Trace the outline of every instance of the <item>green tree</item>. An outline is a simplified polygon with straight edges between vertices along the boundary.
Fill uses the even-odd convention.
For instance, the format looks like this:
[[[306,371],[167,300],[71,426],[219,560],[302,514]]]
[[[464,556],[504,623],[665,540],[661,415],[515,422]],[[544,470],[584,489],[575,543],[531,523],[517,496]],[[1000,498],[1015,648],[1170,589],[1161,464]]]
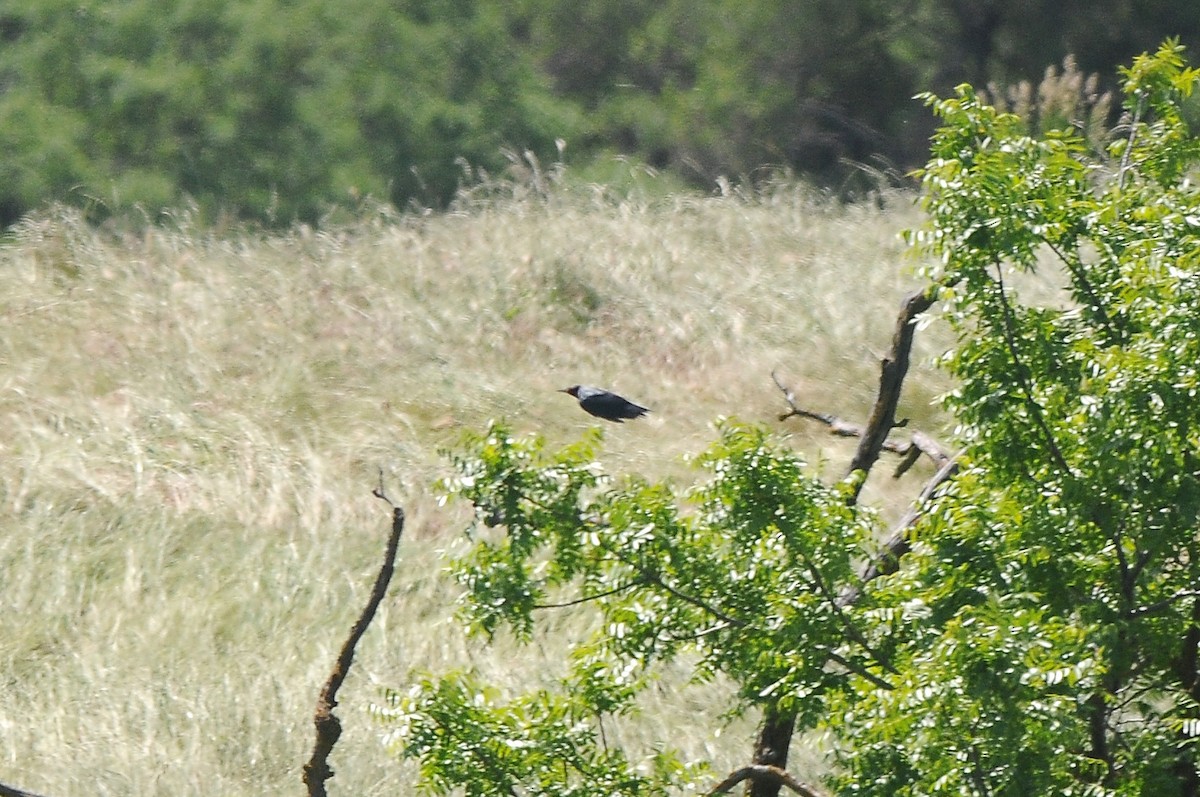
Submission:
[[[960,384],[948,400],[967,445],[966,470],[921,526],[920,538],[900,575],[873,585],[874,599],[906,608],[907,616],[888,637],[898,650],[904,677],[889,689],[847,695],[842,719],[850,751],[845,787],[849,793],[1040,794],[1197,794],[1195,737],[1200,734],[1198,517],[1200,494],[1196,396],[1200,325],[1196,312],[1200,202],[1188,175],[1198,162],[1200,146],[1178,109],[1197,81],[1197,71],[1185,69],[1178,46],[1168,44],[1124,70],[1126,106],[1134,121],[1106,159],[1091,158],[1080,141],[1061,135],[1036,141],[1022,134],[1019,120],[982,105],[967,86],[949,100],[929,100],[944,121],[923,177],[930,224],[914,238],[943,261],[933,277],[954,287],[946,299],[961,342],[948,364]],[[1070,294],[1060,307],[1023,306],[1012,284],[1013,272],[1058,268]]]
[[[1200,145],[1179,110],[1198,78],[1170,42],[1122,72],[1130,124],[1105,154],[1062,132],[1033,139],[1020,119],[984,105],[965,84],[949,99],[926,98],[942,121],[922,178],[928,222],[910,238],[937,261],[916,308],[941,300],[960,341],[944,361],[959,382],[947,399],[960,437],[959,473],[925,502],[890,553],[863,573],[856,564],[876,553],[883,528],[856,499],[871,460],[857,461],[847,479],[825,485],[790,448],[760,429],[726,422],[699,464],[708,478],[688,492],[634,478],[607,482],[593,464],[599,433],[557,452],[497,424],[470,441],[447,488],[476,507],[475,547],[452,567],[465,587],[465,619],[475,631],[535,639],[540,615],[569,603],[593,608],[595,635],[576,649],[562,683],[525,696],[498,696],[469,671],[424,678],[379,711],[394,724],[401,753],[422,760],[423,787],[442,794],[463,785],[473,794],[630,794],[675,791],[700,773],[659,750],[649,771],[628,768],[638,751],[610,752],[595,739],[602,717],[628,712],[661,663],[689,653],[700,681],[720,672],[738,687],[733,711],[761,711],[765,730],[822,729],[836,739],[837,764],[825,787],[846,795],[1196,795],[1200,790],[1196,746],[1200,723],[1200,200],[1191,178],[1200,162]],[[1014,283],[1032,269],[1053,270],[1068,288],[1059,302],[1041,306],[1024,302]],[[755,796],[778,792],[777,772],[753,785]]]
[[[414,2],[302,0],[298,2],[209,0],[34,2],[20,0],[0,10],[0,141],[7,155],[0,170],[0,223],[10,222],[42,200],[71,198],[92,203],[99,214],[140,205],[152,213],[190,198],[211,217],[223,213],[264,222],[316,221],[330,208],[368,195],[401,206],[413,202],[444,206],[464,178],[462,162],[498,173],[508,164],[503,148],[554,157],[556,136],[570,137],[574,117],[568,105],[557,101],[529,58],[514,45],[499,5],[481,2]]]
[[[887,172],[915,167],[924,161],[932,126],[927,114],[910,97],[920,91],[947,91],[960,82],[1000,88],[1041,81],[1047,69],[1072,55],[1084,74],[1113,75],[1117,66],[1170,35],[1200,45],[1199,7],[1165,0],[1092,2],[1031,0],[916,0],[912,2],[755,0],[749,3],[718,0],[651,2],[644,0],[593,0],[568,6],[551,0],[523,0],[514,14],[514,27],[562,96],[579,102],[588,113],[582,148],[617,148],[640,155],[655,167],[671,167],[706,187],[718,176],[753,176],[765,167],[793,169],[820,182],[856,187],[852,175],[865,173],[863,163]],[[1116,88],[1105,79],[1098,94]]]

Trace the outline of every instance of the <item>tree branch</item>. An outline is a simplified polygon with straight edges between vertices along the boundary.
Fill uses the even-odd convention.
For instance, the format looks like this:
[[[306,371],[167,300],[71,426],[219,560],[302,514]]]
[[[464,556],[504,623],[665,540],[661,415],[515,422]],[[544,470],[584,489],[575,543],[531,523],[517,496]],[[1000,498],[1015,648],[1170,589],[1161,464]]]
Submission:
[[[780,420],[796,415],[820,421],[840,436],[858,436],[859,443],[846,475],[861,475],[853,481],[847,504],[856,504],[868,476],[883,450],[892,450],[904,457],[895,473],[898,478],[910,468],[919,455],[912,455],[909,448],[889,447],[888,438],[893,429],[908,422],[896,423],[895,413],[900,401],[900,392],[908,372],[918,317],[933,305],[943,284],[935,283],[908,295],[901,303],[892,336],[892,346],[880,363],[880,386],[868,422],[862,429],[830,415],[809,412],[797,406],[792,393],[771,374],[792,411],[780,416]],[[787,751],[796,717],[794,712],[779,713],[774,706],[767,706],[755,747],[755,765],[787,765]],[[912,446],[938,463],[938,474],[925,488],[921,496],[929,495],[958,468],[951,456],[927,436],[913,435]],[[919,508],[914,507],[908,520],[889,539],[878,561],[899,563],[899,557],[908,550],[907,530],[919,517]],[[751,797],[776,797],[783,781],[757,779],[749,792]],[[862,586],[847,588],[834,603],[840,607],[851,605],[858,599]],[[872,563],[864,575],[864,581],[882,574],[883,570]]]
[[[882,360],[878,394],[866,427],[857,433],[860,442],[848,469],[848,475],[862,474],[853,481],[847,503],[855,506],[867,476],[887,443],[891,431],[898,426],[895,415],[904,381],[908,371],[917,318],[934,304],[943,284],[934,283],[907,296],[902,302],[893,333],[891,348]],[[757,738],[754,759],[755,765],[786,765],[788,745],[793,733],[796,715],[794,711],[781,712],[776,705],[767,705]],[[801,410],[796,404],[793,395],[772,375],[792,410],[780,418],[798,415],[819,420],[834,428],[835,424],[825,420],[833,417]],[[783,781],[764,779],[755,781],[749,791],[750,797],[776,797]],[[956,465],[939,447],[929,449],[940,452],[940,456],[931,454],[937,462],[943,462],[938,474],[946,472],[945,479]],[[862,587],[855,587],[838,597],[835,605],[845,607],[857,600]],[[908,551],[907,528],[915,522],[915,518],[906,524],[893,544],[896,551]],[[906,459],[898,470],[898,476],[911,466],[912,461]],[[932,442],[928,437],[921,437],[922,442]],[[836,428],[847,429],[840,423]]]
[[[311,797],[326,797],[325,782],[335,774],[328,764],[328,758],[341,733],[341,722],[332,710],[337,706],[337,693],[349,672],[357,643],[366,631],[386,593],[394,568],[394,564],[404,527],[405,515],[403,508],[391,501],[384,492],[381,472],[379,485],[372,494],[389,503],[393,511],[392,527],[383,562],[367,603],[343,645],[332,672],[319,696],[314,717],[316,740],[310,760],[303,766],[303,780]]]
[[[828,660],[833,662],[841,666],[848,671],[853,673],[869,681],[877,687],[886,691],[890,691],[895,688],[890,682],[874,674],[864,667],[855,664],[850,660],[831,650],[827,650],[825,654]]]
[[[1004,340],[1010,356],[1016,368],[1016,378],[1024,393],[1026,406],[1045,443],[1052,459],[1065,476],[1073,475],[1071,469],[1060,449],[1045,419],[1041,405],[1037,403],[1028,369],[1021,357],[1016,343],[1015,332],[1016,321],[1015,314],[1009,301],[1003,277],[1003,265],[998,259],[995,263],[997,273],[996,280],[1004,323]]]
[[[29,792],[28,792],[0,783],[0,797],[39,797],[39,795]]]
[[[902,458],[892,477],[899,478],[913,466],[923,453],[937,466],[941,467],[952,457],[934,438],[924,432],[913,431],[908,442],[887,437],[882,444],[881,450],[896,454]],[[776,372],[772,371],[771,376],[789,406],[789,412],[779,414],[780,422],[792,417],[801,417],[820,422],[829,427],[830,433],[836,436],[861,438],[868,433],[865,427],[833,415],[803,408],[798,405],[793,391],[781,382]],[[893,428],[902,428],[909,422],[905,419],[895,424]]]
[[[1167,598],[1148,605],[1128,610],[1123,615],[1128,618],[1136,618],[1154,614],[1166,610],[1179,601],[1187,599],[1200,597],[1200,591],[1194,590],[1181,590],[1176,592]]]
[[[930,308],[936,300],[940,286],[935,284],[911,294],[903,301],[893,334],[891,349],[881,362],[880,383],[876,401],[856,452],[848,468],[850,475],[860,470],[866,477],[877,460],[892,429],[897,426],[895,414],[904,380],[908,371],[917,317]],[[865,478],[857,480],[849,503],[856,503],[859,491],[865,482]]]
[[[1101,325],[1106,329],[1116,342],[1123,342],[1125,338],[1125,328],[1118,328],[1108,314],[1103,303],[1091,283],[1079,259],[1078,252],[1069,253],[1055,243],[1044,236],[1039,236],[1040,240],[1054,253],[1070,273],[1072,278],[1086,296],[1091,310],[1095,312],[1099,318]],[[1068,255],[1073,253],[1074,257]]]
[[[914,431],[910,442],[904,443],[889,439],[884,442],[882,449],[902,455],[903,459],[893,475],[897,479],[923,454],[938,465],[939,469],[926,485],[861,574],[861,583],[866,583],[878,577],[895,572],[900,558],[910,550],[907,534],[922,513],[924,505],[935,495],[938,488],[956,474],[959,468],[957,460],[958,454],[951,454],[930,436],[922,432]],[[831,415],[804,409],[798,406],[793,391],[782,383],[773,371],[772,378],[790,407],[790,411],[780,415],[780,421],[795,416],[813,419],[829,425],[832,433],[841,436],[864,436],[864,428]],[[849,588],[842,592],[837,601],[838,606],[845,607],[857,602],[861,592],[861,584]],[[908,308],[907,301],[901,316]]]
[[[645,570],[640,571],[647,584],[659,586],[666,592],[679,600],[701,609],[729,626],[737,628],[745,628],[748,622],[731,616],[699,599],[682,592],[670,586],[656,573]]]
[[[721,622],[700,631],[691,634],[681,635],[661,635],[658,637],[672,643],[678,643],[694,641],[725,630],[731,626],[727,623]]]
[[[826,582],[818,568],[805,551],[801,550],[800,554],[804,561],[804,565],[812,575],[812,581],[818,592],[828,603],[834,612],[843,631],[845,638],[857,644],[870,655],[873,660],[890,673],[898,674],[893,664],[883,653],[875,649],[857,627],[852,623],[845,610],[846,606],[840,602]],[[880,679],[876,684],[884,684],[890,689],[890,685]],[[836,654],[831,652],[828,656],[832,657]]]
[[[615,595],[644,585],[648,582],[643,578],[641,578],[603,592],[582,596],[578,598],[559,603],[536,604],[531,608],[539,610],[565,608],[579,605]]]
[[[685,593],[667,584],[659,573],[638,563],[623,555],[619,549],[610,548],[610,552],[620,562],[634,570],[637,574],[637,579],[625,586],[629,587],[640,586],[659,587],[670,595],[684,602],[701,609],[728,626],[742,629],[748,625],[747,621],[728,615],[721,610],[706,603],[702,600]]]
[[[1118,172],[1117,192],[1123,191],[1127,174],[1130,168],[1130,161],[1138,129],[1138,124],[1145,110],[1147,95],[1140,91],[1138,95],[1138,102],[1129,124],[1129,135],[1121,159]]]
[[[899,561],[910,549],[908,534],[911,528],[921,516],[925,506],[937,493],[938,489],[958,472],[959,464],[956,456],[946,461],[936,474],[928,481],[920,494],[895,527],[861,575],[861,582],[865,584],[881,576],[894,573],[898,567]],[[860,587],[856,587],[854,598],[845,603],[846,606],[855,601]],[[844,594],[840,600],[847,601]]]
[[[1190,698],[1195,702],[1200,701],[1200,677],[1198,677],[1198,660],[1200,652],[1200,600],[1193,601],[1190,623],[1183,637],[1179,656],[1173,661],[1172,668],[1178,681],[1185,687]],[[1173,768],[1181,786],[1179,793],[1185,797],[1192,797],[1200,793],[1200,773],[1191,744],[1180,744],[1180,753]]]
[[[708,796],[728,793],[738,784],[745,780],[750,779],[756,782],[765,782],[770,783],[776,787],[785,786],[802,797],[827,797],[826,793],[796,779],[785,770],[779,767],[762,764],[754,764],[741,768],[733,772],[710,791]]]

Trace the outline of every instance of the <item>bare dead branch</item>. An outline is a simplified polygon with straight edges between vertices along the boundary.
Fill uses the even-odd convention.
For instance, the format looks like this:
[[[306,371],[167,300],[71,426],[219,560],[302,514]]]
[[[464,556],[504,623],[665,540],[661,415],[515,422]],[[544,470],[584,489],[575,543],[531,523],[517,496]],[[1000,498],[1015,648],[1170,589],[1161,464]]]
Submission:
[[[898,479],[914,465],[922,453],[920,449],[913,445],[902,455],[902,459],[893,472],[893,479]]]
[[[892,429],[897,425],[895,416],[904,380],[907,374],[917,318],[932,306],[938,294],[938,287],[934,285],[910,294],[903,302],[894,330],[891,348],[882,360],[879,388],[876,401],[856,452],[848,469],[849,474],[858,471],[868,474],[877,460]],[[865,483],[865,479],[858,479],[858,490]],[[851,499],[857,501],[857,490]]]
[[[810,410],[800,407],[796,402],[794,392],[780,381],[775,371],[772,371],[771,376],[777,386],[783,394],[785,400],[789,406],[789,412],[780,414],[778,420],[783,421],[795,416],[806,418],[820,422],[829,427],[830,433],[836,436],[851,437],[861,437],[864,431],[860,425],[845,421],[834,415]]]
[[[771,783],[776,787],[785,786],[802,797],[827,797],[826,793],[796,779],[785,770],[779,767],[762,764],[753,764],[741,768],[733,772],[710,791],[708,796],[727,793],[744,780],[750,779],[759,782]]]
[[[939,468],[944,466],[954,458],[940,443],[924,432],[918,431],[913,431],[910,438],[912,446],[930,458]]]
[[[940,468],[929,481],[862,573],[861,580],[866,583],[880,576],[894,572],[900,558],[909,551],[907,534],[911,526],[917,521],[924,506],[934,495],[939,487],[958,471],[956,455],[952,455],[933,438],[924,432],[913,431],[908,442],[886,439],[882,449],[901,455],[902,459],[893,474],[895,479],[907,472],[923,453]],[[779,416],[781,420],[794,416],[810,418],[830,425],[834,434],[860,437],[866,433],[863,427],[841,420],[830,414],[809,411],[797,406],[793,391],[782,383],[773,371],[772,378],[783,394],[792,411]],[[856,602],[862,589],[860,585],[849,588],[839,596],[838,605],[844,607]]]
[[[880,449],[899,454],[902,458],[892,477],[898,478],[910,469],[922,453],[935,463],[939,468],[864,570],[861,579],[864,584],[880,576],[895,572],[900,558],[910,550],[907,534],[939,487],[958,471],[956,455],[952,455],[933,438],[924,432],[913,431],[908,442],[885,437],[878,444]],[[932,289],[908,296],[902,305],[893,339],[892,349],[883,360],[879,395],[872,416],[873,424],[893,416],[903,378],[907,368],[912,342],[912,327],[917,316],[931,305],[936,292]],[[780,415],[780,421],[796,416],[817,420],[829,426],[833,435],[858,437],[863,440],[855,459],[864,462],[868,461],[863,449],[868,436],[878,437],[880,431],[842,420],[834,415],[804,409],[797,404],[794,392],[784,385],[773,370],[771,376],[790,408],[789,412]],[[861,584],[848,589],[839,597],[838,604],[844,607],[853,604],[861,594]],[[888,428],[904,426],[904,421]]]
[[[879,555],[875,557],[874,564],[862,573],[862,581],[868,582],[879,576],[894,572],[900,557],[909,550],[906,540],[910,529],[920,517],[927,503],[932,499],[943,484],[957,474],[960,465],[957,459],[948,457],[940,469],[926,484],[921,493],[894,528],[882,547]]]
[[[893,473],[893,478],[898,478],[908,471],[924,453],[939,469],[950,459],[949,453],[933,438],[924,432],[913,431],[907,441],[885,436],[880,449],[900,456],[901,460]],[[782,383],[773,370],[771,376],[789,406],[789,411],[779,415],[780,422],[795,416],[817,421],[829,427],[830,433],[836,436],[864,438],[870,433],[867,427],[843,419],[835,415],[807,409],[798,405],[793,391]],[[907,426],[908,419],[893,424],[892,429]]]
[[[341,722],[332,710],[337,706],[337,693],[349,672],[357,644],[369,626],[386,593],[392,574],[405,519],[404,509],[388,498],[383,487],[381,471],[379,485],[372,494],[387,502],[393,509],[392,527],[382,565],[367,603],[342,647],[332,672],[318,699],[314,719],[316,738],[311,759],[303,766],[303,780],[311,797],[326,797],[325,782],[335,774],[327,760],[341,733]]]
[[[910,551],[909,532],[924,511],[925,506],[936,494],[940,487],[957,473],[959,466],[957,457],[950,457],[934,476],[927,482],[921,493],[894,528],[861,574],[860,584],[846,588],[839,597],[838,603],[843,606],[849,606],[856,602],[861,595],[862,586],[879,577],[896,572],[901,558]]]
[[[887,437],[891,429],[905,425],[907,420],[895,424],[894,415],[903,381],[908,367],[916,318],[931,306],[937,295],[937,285],[906,297],[897,320],[891,349],[882,362],[879,393],[869,424],[865,427],[844,421],[830,414],[811,411],[798,406],[794,394],[772,371],[772,379],[783,394],[790,411],[779,416],[781,421],[794,415],[816,420],[829,425],[833,434],[859,437],[861,442],[849,472],[873,465],[881,450],[896,453],[902,458],[893,475],[895,479],[906,473],[923,453],[939,468],[864,570],[860,581],[864,584],[880,576],[895,572],[900,558],[909,551],[908,532],[939,487],[958,471],[956,455],[951,455],[934,439],[924,432],[913,431],[907,443]],[[861,594],[861,584],[845,590],[837,601],[840,606],[852,605]]]

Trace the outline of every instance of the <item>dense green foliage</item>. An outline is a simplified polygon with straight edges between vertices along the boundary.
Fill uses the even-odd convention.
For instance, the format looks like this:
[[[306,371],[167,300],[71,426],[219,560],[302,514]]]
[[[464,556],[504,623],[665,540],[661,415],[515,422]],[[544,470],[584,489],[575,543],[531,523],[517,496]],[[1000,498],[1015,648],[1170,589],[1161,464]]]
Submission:
[[[874,589],[874,600],[903,610],[887,633],[901,677],[890,688],[846,698],[843,729],[852,749],[845,783],[852,794],[1192,794],[1197,783],[1195,740],[1200,733],[1198,513],[1200,509],[1200,416],[1196,402],[1200,337],[1197,292],[1200,198],[1186,175],[1200,160],[1200,141],[1184,127],[1177,105],[1198,80],[1169,46],[1126,70],[1127,107],[1137,121],[1112,149],[1113,161],[1095,161],[1074,138],[1025,138],[1016,120],[979,104],[967,87],[950,100],[931,101],[944,122],[923,177],[931,225],[916,238],[944,261],[935,278],[953,285],[950,318],[963,337],[948,365],[961,384],[948,399],[968,447],[968,469],[922,525],[917,548],[901,575]],[[1070,294],[1063,307],[1022,307],[1005,274],[1048,266],[1060,268]]]
[[[467,672],[428,678],[384,708],[404,754],[422,759],[426,788],[441,794],[462,783],[474,794],[615,794],[658,793],[695,777],[661,750],[611,752],[596,738],[605,716],[630,712],[662,662],[689,656],[699,681],[722,675],[737,686],[732,712],[758,707],[795,717],[797,729],[826,731],[836,742],[836,766],[826,786],[846,795],[1194,795],[1200,787],[1196,747],[1200,732],[1200,289],[1200,197],[1190,177],[1200,165],[1200,144],[1179,111],[1198,78],[1171,44],[1124,70],[1125,104],[1132,122],[1106,153],[1062,132],[1032,138],[1019,118],[987,106],[964,84],[948,99],[927,98],[942,122],[922,178],[928,222],[911,239],[939,262],[928,275],[960,340],[945,362],[958,383],[946,404],[958,420],[961,472],[921,513],[899,572],[862,584],[855,569],[883,531],[874,515],[846,498],[857,477],[828,486],[787,447],[761,430],[724,422],[717,442],[697,462],[709,478],[689,492],[632,478],[606,482],[594,463],[597,435],[556,453],[497,424],[469,442],[449,490],[475,505],[474,548],[453,567],[465,587],[464,616],[474,630],[537,639],[539,617],[573,602],[595,611],[594,636],[579,646],[559,688],[503,700]],[[1068,290],[1054,307],[1023,304],[1013,282],[1034,269],[1057,271]],[[571,753],[560,768],[540,766],[556,744]],[[621,767],[646,755],[657,765],[621,775]],[[559,733],[532,733],[548,720]],[[838,600],[851,587],[858,600]]]
[[[444,204],[470,168],[490,171],[559,157],[556,140],[581,164],[601,153],[624,152],[707,185],[720,175],[752,175],[762,167],[792,169],[826,180],[844,179],[852,162],[905,169],[923,160],[930,124],[912,95],[965,81],[1006,85],[1039,80],[1044,70],[1074,52],[1083,71],[1111,74],[1115,66],[1170,34],[1200,44],[1200,9],[1191,3],[1114,0],[1087,3],[927,0],[904,4],[872,0],[845,2],[587,0],[582,3],[388,0],[166,0],[162,2],[15,0],[0,12],[0,224],[50,198],[69,198],[102,214],[139,205],[152,214],[189,196],[204,210],[286,224],[368,196],[394,203]]]
[[[138,203],[151,212],[190,196],[210,211],[229,211],[267,221],[314,220],[333,203],[350,203],[368,195],[402,205],[410,199],[436,204],[450,198],[462,173],[461,160],[476,166],[500,166],[502,147],[515,145],[553,156],[555,135],[570,135],[570,111],[550,97],[529,58],[516,50],[497,7],[480,3],[419,2],[395,4],[368,0],[347,3],[215,0],[113,3],[52,1],[11,3],[0,16],[0,85],[0,146],[7,154],[0,168],[0,218],[7,221],[45,198],[72,196],[112,210]]]
[[[825,666],[830,659],[870,680],[878,662],[869,645],[846,650],[847,616],[830,610],[835,586],[852,578],[854,560],[870,550],[871,515],[856,516],[839,487],[825,487],[807,475],[803,461],[758,430],[727,423],[719,440],[697,463],[712,479],[681,502],[669,486],[634,480],[613,487],[597,473],[594,463],[599,432],[566,449],[548,453],[540,439],[517,439],[499,423],[471,442],[472,455],[456,460],[460,474],[449,487],[474,503],[480,522],[477,547],[453,568],[469,592],[464,612],[472,628],[490,635],[505,627],[526,641],[533,638],[536,612],[577,591],[599,610],[594,637],[576,647],[560,687],[506,703],[468,672],[427,679],[380,713],[400,724],[396,735],[407,755],[422,757],[428,786],[439,790],[466,785],[476,795],[508,795],[514,782],[528,794],[631,795],[662,792],[695,774],[673,759],[669,750],[634,751],[655,761],[653,778],[617,775],[613,767],[628,766],[624,755],[607,754],[603,767],[574,765],[574,757],[599,757],[596,726],[605,715],[620,716],[634,710],[638,693],[653,683],[655,668],[684,654],[696,657],[696,678],[703,680],[724,672],[737,678],[743,708],[773,696],[814,725],[827,690],[839,688],[846,675]],[[527,776],[527,757],[547,757],[552,745],[573,751],[569,771],[560,765],[552,782]],[[529,729],[569,716],[571,730],[529,738]],[[460,719],[469,706],[472,720]]]

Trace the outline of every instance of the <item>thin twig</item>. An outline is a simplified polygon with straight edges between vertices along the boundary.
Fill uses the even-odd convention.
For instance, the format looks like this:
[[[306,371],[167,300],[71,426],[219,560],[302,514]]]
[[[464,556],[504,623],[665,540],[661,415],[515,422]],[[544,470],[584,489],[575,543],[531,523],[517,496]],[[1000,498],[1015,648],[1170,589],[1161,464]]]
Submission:
[[[1124,330],[1116,327],[1087,276],[1080,262],[1075,258],[1068,257],[1068,253],[1056,244],[1042,235],[1041,240],[1047,245],[1051,252],[1055,254],[1068,270],[1075,281],[1086,295],[1092,310],[1098,314],[1101,323],[1117,343],[1124,340]]]
[[[789,407],[789,412],[780,414],[778,420],[783,421],[791,417],[797,416],[819,421],[830,428],[830,432],[836,436],[853,437],[861,437],[863,430],[861,426],[843,420],[834,415],[810,410],[798,406],[793,391],[780,381],[774,369],[770,376],[783,394],[785,400]]]
[[[535,604],[532,608],[536,610],[566,608],[594,601],[621,593],[645,584],[647,582],[643,579],[639,579],[604,592],[583,596],[579,598],[559,603],[539,604]]]
[[[1147,97],[1146,93],[1140,93],[1137,105],[1131,120],[1129,135],[1122,156],[1118,172],[1117,190],[1119,194],[1124,188],[1126,175],[1128,171],[1132,152],[1140,119],[1145,109]]]
[[[1035,398],[1029,370],[1022,359],[1016,343],[1015,330],[1016,323],[1015,314],[1009,302],[1003,278],[1003,267],[998,259],[995,263],[997,273],[996,280],[1004,323],[1004,340],[1010,356],[1016,368],[1016,378],[1024,393],[1026,406],[1041,434],[1051,456],[1055,463],[1065,476],[1073,475],[1071,469],[1060,449],[1045,419],[1041,406]]]
[[[681,643],[694,641],[725,630],[731,626],[727,623],[721,622],[701,631],[691,634],[681,635],[659,634],[658,638],[671,643]]]
[[[637,571],[639,585],[657,586],[679,600],[692,605],[708,613],[717,619],[735,628],[743,628],[748,625],[747,621],[729,616],[720,610],[665,583],[659,574],[642,566],[626,557],[618,550],[611,550],[617,560]]]
[[[892,691],[895,687],[891,683],[861,666],[857,665],[834,651],[826,651],[825,655],[827,659],[841,666],[847,670],[869,681],[877,687],[886,691]]]
[[[896,454],[902,458],[893,473],[893,478],[898,478],[908,471],[923,453],[937,466],[941,468],[950,458],[950,454],[931,436],[921,431],[913,431],[909,441],[903,441],[888,437],[882,442],[882,450]],[[825,424],[834,436],[861,438],[868,433],[864,426],[843,419],[835,415],[807,409],[798,405],[793,390],[781,382],[776,372],[772,371],[771,376],[789,407],[789,411],[778,416],[780,421],[793,417],[802,417]],[[892,428],[902,428],[909,422],[905,419],[894,424]]]
[[[1200,591],[1192,590],[1180,590],[1167,598],[1145,606],[1134,609],[1127,610],[1124,614],[1125,617],[1134,618],[1157,613],[1168,608],[1174,603],[1183,599],[1200,597]]]
[[[648,583],[659,586],[669,594],[682,601],[690,604],[708,613],[719,620],[735,628],[743,628],[749,625],[746,621],[730,616],[718,609],[707,604],[702,600],[695,598],[672,587],[664,582],[661,577],[654,573],[644,572]]]

